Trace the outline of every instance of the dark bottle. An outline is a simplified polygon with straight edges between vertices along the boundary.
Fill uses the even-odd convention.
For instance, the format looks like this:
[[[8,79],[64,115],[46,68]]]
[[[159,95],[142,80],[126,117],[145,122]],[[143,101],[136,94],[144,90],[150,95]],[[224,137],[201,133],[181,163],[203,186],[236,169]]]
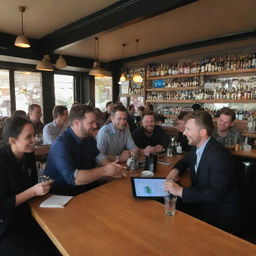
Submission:
[[[145,168],[143,169],[148,170],[154,172],[156,172],[157,168],[157,154],[151,154],[148,156],[146,156],[145,163]]]

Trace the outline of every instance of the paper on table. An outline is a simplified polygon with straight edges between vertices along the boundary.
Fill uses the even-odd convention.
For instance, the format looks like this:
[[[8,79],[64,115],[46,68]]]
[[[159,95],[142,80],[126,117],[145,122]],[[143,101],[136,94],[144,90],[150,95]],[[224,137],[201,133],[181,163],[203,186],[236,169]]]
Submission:
[[[74,197],[72,196],[63,196],[57,195],[53,195],[51,196],[40,204],[40,207],[45,208],[64,208],[64,206]]]

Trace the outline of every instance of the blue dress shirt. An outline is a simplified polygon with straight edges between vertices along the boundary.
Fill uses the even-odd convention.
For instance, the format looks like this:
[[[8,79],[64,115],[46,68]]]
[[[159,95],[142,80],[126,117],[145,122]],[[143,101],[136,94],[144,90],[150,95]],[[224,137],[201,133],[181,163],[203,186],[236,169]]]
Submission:
[[[76,136],[71,127],[66,129],[64,133],[57,138],[52,145],[50,151],[48,155],[47,163],[45,173],[49,176],[55,181],[53,186],[57,186],[63,184],[71,186],[75,186],[74,175],[75,170],[79,169],[88,170],[96,167],[97,164],[95,159],[99,152],[96,145],[96,141],[94,137],[88,137],[82,140]]]
[[[211,137],[209,137],[200,147],[196,149],[196,154],[197,156],[195,166],[195,172],[197,172],[197,169],[199,165],[201,158],[202,155],[207,144]]]
[[[116,129],[111,122],[110,124],[103,126],[99,131],[96,138],[97,140],[97,146],[100,152],[100,153],[97,157],[97,161],[100,162],[104,159],[105,159],[110,155],[119,155],[121,154],[123,150],[132,150],[137,148],[132,138],[129,128],[127,127],[123,130]]]

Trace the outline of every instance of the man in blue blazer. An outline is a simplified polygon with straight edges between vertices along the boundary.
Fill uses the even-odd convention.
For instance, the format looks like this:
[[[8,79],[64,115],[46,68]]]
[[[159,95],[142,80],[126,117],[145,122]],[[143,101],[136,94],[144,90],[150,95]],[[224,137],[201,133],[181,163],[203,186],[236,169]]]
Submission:
[[[240,217],[238,203],[238,196],[236,191],[234,170],[231,157],[229,151],[214,139],[211,135],[214,128],[211,115],[204,111],[196,111],[188,115],[184,133],[187,136],[189,145],[194,146],[186,156],[176,164],[167,177],[170,181],[166,181],[165,189],[174,195],[179,196],[182,200],[182,204],[185,203],[187,208],[189,208],[192,215],[208,223],[230,232],[235,232],[239,230]],[[183,187],[176,183],[181,175],[185,172],[188,167],[190,168],[192,182],[192,186],[187,188]]]

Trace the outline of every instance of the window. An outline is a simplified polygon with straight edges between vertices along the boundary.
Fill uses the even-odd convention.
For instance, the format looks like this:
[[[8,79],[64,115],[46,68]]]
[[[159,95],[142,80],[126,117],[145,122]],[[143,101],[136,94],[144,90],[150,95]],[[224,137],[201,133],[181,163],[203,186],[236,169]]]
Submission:
[[[74,101],[74,76],[68,75],[59,75],[55,74],[54,76],[54,80],[55,98],[55,105],[63,105],[69,108],[71,107]]]
[[[1,69],[0,72],[0,116],[10,116],[11,114],[11,104],[10,95],[9,76],[9,72],[10,71]]]
[[[28,112],[28,105],[33,104],[37,104],[41,106],[43,109],[42,83],[42,79],[41,74],[42,73],[38,72],[14,71],[15,88],[15,92],[16,110],[22,110],[26,112]]]
[[[97,107],[104,111],[105,107],[105,106],[108,101],[112,101],[112,77],[95,77],[95,107]]]

